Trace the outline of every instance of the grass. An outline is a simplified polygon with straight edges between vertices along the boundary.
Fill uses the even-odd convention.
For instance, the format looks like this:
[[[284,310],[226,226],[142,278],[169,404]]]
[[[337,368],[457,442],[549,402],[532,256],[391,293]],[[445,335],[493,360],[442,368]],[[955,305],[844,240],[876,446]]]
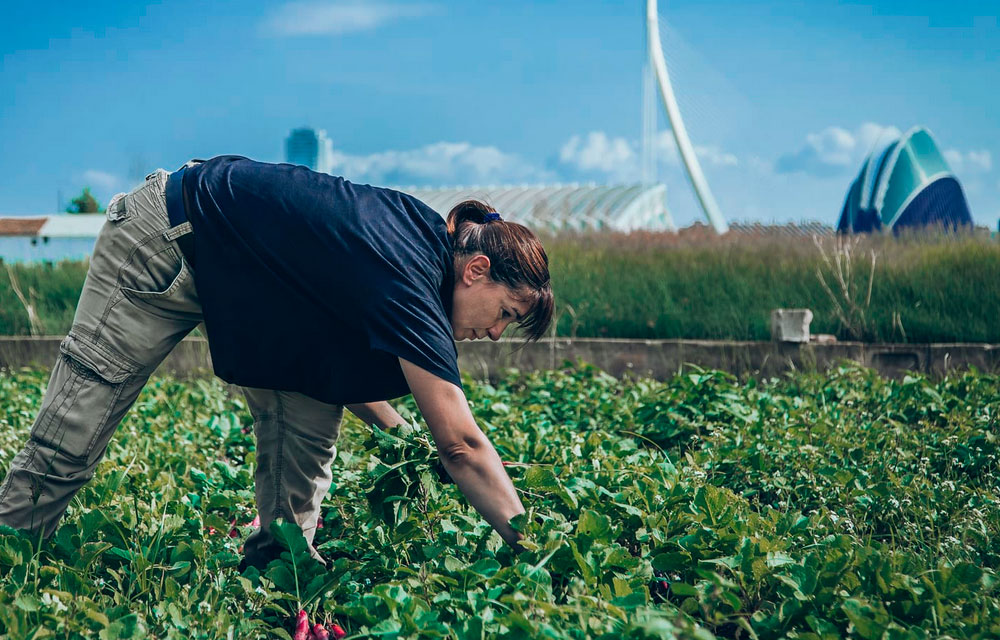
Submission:
[[[547,240],[554,286],[560,311],[556,334],[583,337],[769,340],[770,310],[777,308],[811,308],[814,313],[812,333],[831,333],[842,339],[894,342],[1000,342],[1000,324],[995,321],[1000,308],[1000,243],[976,236],[949,236],[863,239],[849,246],[838,246],[835,237],[821,241],[830,265],[811,238],[765,238],[680,245],[667,234],[593,234],[573,237],[561,236]],[[848,253],[851,257],[851,270],[844,274],[849,296],[837,285],[835,257]],[[844,320],[836,308],[849,306],[848,299],[857,309]],[[871,303],[864,303],[870,279]]]
[[[54,264],[44,263],[36,265],[18,264],[7,264],[0,268],[0,335],[61,335],[67,333],[71,325],[87,270],[87,263],[79,261],[65,261]],[[33,327],[24,304],[17,294],[19,289],[25,300],[34,310],[40,326]]]
[[[811,332],[835,334],[838,338],[888,342],[1000,342],[1000,244],[985,235],[924,235],[860,238],[846,245],[829,236],[817,247],[812,238],[792,237],[720,238],[685,239],[669,233],[571,233],[545,238],[557,302],[556,335],[582,337],[770,340],[770,311],[776,308],[810,308],[815,313]],[[38,315],[41,333],[63,334],[68,331],[86,270],[85,263],[60,263],[56,265],[14,265],[11,270],[25,298]],[[32,328],[24,305],[17,297],[6,269],[0,269],[0,335],[27,335]]]

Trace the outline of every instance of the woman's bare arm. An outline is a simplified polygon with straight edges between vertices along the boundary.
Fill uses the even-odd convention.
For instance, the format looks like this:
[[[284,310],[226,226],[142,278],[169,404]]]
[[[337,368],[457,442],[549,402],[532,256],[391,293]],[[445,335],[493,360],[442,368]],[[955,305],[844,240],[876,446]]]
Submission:
[[[382,401],[381,402],[350,404],[346,405],[346,408],[356,415],[359,419],[367,425],[375,424],[383,430],[390,430],[400,425],[408,423],[396,412],[388,402]]]
[[[431,433],[445,469],[472,505],[497,531],[506,542],[518,550],[520,536],[509,524],[510,519],[525,511],[495,449],[487,437],[478,427],[471,413],[465,395],[459,387],[401,358],[401,366],[411,391]]]

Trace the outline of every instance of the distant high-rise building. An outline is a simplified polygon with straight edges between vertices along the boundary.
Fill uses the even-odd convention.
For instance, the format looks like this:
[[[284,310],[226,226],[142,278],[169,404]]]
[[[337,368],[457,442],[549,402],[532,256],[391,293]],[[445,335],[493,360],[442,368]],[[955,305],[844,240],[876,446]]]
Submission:
[[[327,136],[325,130],[316,130],[308,127],[293,129],[285,140],[285,154],[287,162],[294,164],[307,166],[317,172],[328,173],[332,170],[333,158],[332,142]]]

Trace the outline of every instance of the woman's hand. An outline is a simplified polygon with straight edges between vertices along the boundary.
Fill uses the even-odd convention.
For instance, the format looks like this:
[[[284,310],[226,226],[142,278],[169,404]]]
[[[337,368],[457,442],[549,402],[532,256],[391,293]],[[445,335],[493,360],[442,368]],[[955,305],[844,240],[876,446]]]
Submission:
[[[487,437],[477,426],[469,408],[465,395],[460,388],[401,358],[400,364],[415,400],[429,428],[445,469],[472,505],[516,551],[521,549],[518,543],[521,536],[509,525],[510,519],[525,511],[495,449]]]

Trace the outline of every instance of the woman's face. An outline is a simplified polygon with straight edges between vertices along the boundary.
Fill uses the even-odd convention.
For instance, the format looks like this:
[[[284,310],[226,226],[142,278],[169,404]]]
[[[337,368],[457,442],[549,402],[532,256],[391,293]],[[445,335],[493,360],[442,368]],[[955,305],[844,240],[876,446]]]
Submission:
[[[456,278],[451,318],[455,340],[474,340],[486,337],[497,341],[511,322],[519,322],[530,310],[530,303],[518,296],[505,285],[494,282],[489,278],[490,262],[485,255],[477,255],[467,261]]]

